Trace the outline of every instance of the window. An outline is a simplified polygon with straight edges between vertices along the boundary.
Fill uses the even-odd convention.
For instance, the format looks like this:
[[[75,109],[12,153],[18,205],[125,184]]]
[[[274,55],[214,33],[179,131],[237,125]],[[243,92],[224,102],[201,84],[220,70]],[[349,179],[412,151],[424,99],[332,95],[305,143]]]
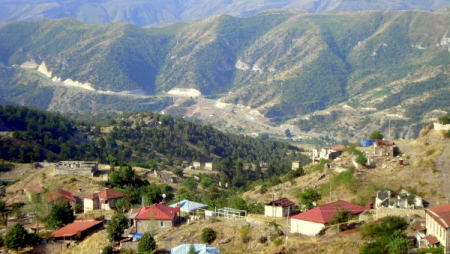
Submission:
[[[160,222],[161,226],[161,227],[165,227],[165,222],[163,221]]]

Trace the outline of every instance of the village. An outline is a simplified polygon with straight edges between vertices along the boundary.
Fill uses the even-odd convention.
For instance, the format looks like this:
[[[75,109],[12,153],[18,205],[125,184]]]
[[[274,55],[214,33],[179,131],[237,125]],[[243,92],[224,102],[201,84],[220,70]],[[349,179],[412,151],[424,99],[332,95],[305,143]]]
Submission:
[[[34,163],[30,170],[39,172],[28,177],[23,185],[14,184],[7,188],[3,187],[3,194],[6,206],[2,213],[6,219],[6,230],[10,230],[17,224],[23,226],[27,231],[35,233],[46,231],[46,227],[38,221],[39,212],[35,205],[42,202],[47,210],[58,204],[67,204],[73,209],[74,217],[73,221],[52,231],[46,236],[39,240],[39,245],[32,247],[32,253],[58,253],[75,249],[91,236],[108,230],[116,214],[123,214],[126,218],[126,226],[120,229],[118,240],[108,243],[112,250],[122,253],[137,253],[139,243],[146,233],[150,232],[155,238],[161,253],[187,253],[192,248],[199,253],[233,253],[224,246],[235,241],[234,236],[220,234],[214,223],[218,221],[243,228],[248,227],[260,228],[261,232],[268,231],[258,238],[259,244],[267,244],[268,238],[275,233],[280,240],[277,246],[287,245],[297,237],[320,237],[324,238],[341,233],[358,231],[362,225],[383,220],[390,216],[405,217],[415,230],[408,233],[408,238],[415,249],[437,248],[443,246],[448,254],[450,243],[450,204],[425,199],[410,189],[378,189],[374,198],[362,206],[357,204],[352,200],[341,199],[339,193],[332,197],[331,184],[331,176],[353,169],[358,176],[373,171],[389,172],[399,168],[408,167],[414,160],[407,155],[401,153],[406,149],[389,140],[374,139],[376,140],[362,140],[355,151],[347,156],[347,160],[340,158],[349,149],[342,145],[332,145],[314,149],[308,153],[312,162],[309,166],[322,167],[319,171],[302,176],[315,179],[304,184],[313,191],[316,187],[312,182],[330,181],[330,197],[323,197],[320,204],[313,200],[310,206],[298,203],[292,197],[292,191],[265,194],[263,214],[252,214],[245,210],[228,207],[213,207],[190,200],[173,200],[169,204],[164,193],[161,202],[149,204],[143,200],[142,204],[127,210],[121,204],[128,194],[113,188],[102,187],[100,183],[109,181],[109,165],[100,165],[94,161],[63,161],[56,163]],[[191,225],[203,225],[209,225],[214,234],[214,238],[183,242],[180,232]],[[178,184],[182,179],[168,171],[142,169],[141,176],[158,183]],[[184,161],[180,164],[196,181],[200,180],[196,173],[215,174],[214,164],[210,162]],[[348,220],[336,222],[336,215],[344,211],[351,215]],[[303,168],[302,161],[292,161],[292,172]],[[228,188],[228,183],[216,182],[218,188]],[[75,185],[80,181],[89,182],[89,186]],[[63,183],[48,182],[51,176]],[[357,159],[361,153],[366,160],[362,162]],[[347,226],[343,232],[339,233],[342,224]],[[290,186],[300,183],[291,181]],[[40,180],[37,174],[42,174]],[[436,128],[443,128],[437,124]]]

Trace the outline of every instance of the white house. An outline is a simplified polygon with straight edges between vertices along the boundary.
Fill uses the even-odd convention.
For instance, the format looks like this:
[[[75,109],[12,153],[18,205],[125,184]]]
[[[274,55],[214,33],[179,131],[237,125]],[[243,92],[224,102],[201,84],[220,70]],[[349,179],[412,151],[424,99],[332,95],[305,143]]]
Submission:
[[[107,210],[115,209],[115,204],[116,204],[118,200],[122,199],[125,195],[123,193],[113,189],[105,189],[99,192],[96,192],[84,198],[84,211],[85,213],[96,209]]]
[[[282,199],[275,200],[270,202],[264,206],[264,211],[265,209],[264,215],[268,217],[287,217],[290,211],[291,213],[295,206],[295,204],[287,198],[280,198]]]

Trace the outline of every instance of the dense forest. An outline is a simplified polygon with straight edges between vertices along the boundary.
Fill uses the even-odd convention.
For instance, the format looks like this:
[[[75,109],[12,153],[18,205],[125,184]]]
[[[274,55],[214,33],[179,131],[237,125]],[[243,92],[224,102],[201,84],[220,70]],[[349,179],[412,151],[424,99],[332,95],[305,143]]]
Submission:
[[[283,143],[252,138],[241,135],[227,134],[218,131],[209,126],[187,121],[181,118],[174,119],[169,115],[162,115],[148,111],[140,113],[126,113],[103,124],[90,124],[89,121],[73,120],[59,114],[26,107],[14,106],[0,106],[0,129],[11,132],[13,137],[4,137],[0,139],[0,158],[10,161],[23,162],[69,160],[95,160],[117,166],[126,163],[130,165],[137,165],[148,168],[157,168],[163,165],[174,167],[179,166],[184,161],[212,161],[220,174],[220,179],[237,187],[246,187],[252,181],[271,177],[272,175],[285,173],[289,171],[293,160],[301,159],[305,161],[309,160],[297,152],[301,150]],[[263,175],[260,164],[268,164],[268,170]],[[257,170],[248,170],[249,165],[255,165]]]

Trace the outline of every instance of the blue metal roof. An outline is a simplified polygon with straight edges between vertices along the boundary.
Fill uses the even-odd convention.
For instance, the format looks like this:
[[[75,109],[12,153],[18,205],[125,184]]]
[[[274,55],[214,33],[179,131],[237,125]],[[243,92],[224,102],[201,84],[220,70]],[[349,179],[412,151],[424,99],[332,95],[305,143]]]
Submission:
[[[169,206],[173,208],[176,207],[179,203],[180,207],[180,210],[183,212],[193,212],[198,210],[199,209],[204,209],[208,208],[208,205],[203,204],[187,200],[183,200],[181,201],[174,204],[173,204]]]
[[[191,246],[194,246],[195,250],[198,254],[220,254],[220,252],[218,248],[210,245],[204,244],[183,244],[181,245],[180,245],[171,249],[171,254],[186,254],[188,253]]]
[[[141,233],[136,233],[133,238],[139,239],[142,238],[143,234]]]

